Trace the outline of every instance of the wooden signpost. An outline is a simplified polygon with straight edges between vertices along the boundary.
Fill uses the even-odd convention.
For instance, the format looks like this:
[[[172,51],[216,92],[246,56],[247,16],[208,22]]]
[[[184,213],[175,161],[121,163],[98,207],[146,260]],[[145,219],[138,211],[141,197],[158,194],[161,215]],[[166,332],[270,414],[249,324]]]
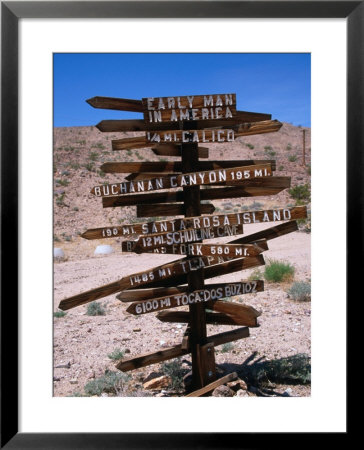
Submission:
[[[122,252],[148,253],[153,252],[180,255],[184,258],[123,277],[117,281],[91,289],[62,300],[58,307],[64,311],[118,292],[118,300],[131,303],[125,311],[135,316],[156,312],[158,320],[188,324],[181,345],[118,362],[116,368],[126,372],[190,353],[192,360],[192,388],[198,391],[189,396],[201,395],[226,379],[216,380],[214,348],[219,345],[249,336],[249,327],[256,327],[260,312],[248,305],[233,302],[234,297],[264,291],[263,280],[205,284],[205,280],[219,276],[259,266],[264,264],[263,252],[268,249],[267,241],[297,230],[296,219],[306,218],[306,207],[280,208],[224,214],[213,214],[214,206],[200,201],[227,198],[274,195],[290,186],[290,177],[273,177],[276,166],[274,160],[242,160],[198,161],[208,157],[208,148],[199,145],[230,143],[238,136],[266,133],[278,131],[282,124],[267,114],[238,111],[236,107],[236,94],[217,94],[143,98],[138,100],[102,97],[95,97],[86,101],[93,107],[143,113],[143,120],[108,120],[100,122],[96,127],[102,132],[137,131],[145,134],[135,137],[112,140],[112,150],[150,147],[157,155],[180,156],[181,161],[153,162],[106,162],[100,168],[107,173],[130,174],[116,183],[94,186],[90,193],[102,199],[102,207],[112,207],[137,205],[137,217],[176,216],[181,215],[185,217],[89,229],[81,236],[86,239],[123,237]],[[207,336],[206,323],[212,324],[244,326],[228,332]],[[251,223],[283,222],[256,233],[238,238]],[[207,243],[203,241],[232,235],[236,239],[223,243]],[[201,186],[216,186],[200,190]],[[154,192],[168,189],[174,191]],[[228,379],[237,375],[231,374]]]

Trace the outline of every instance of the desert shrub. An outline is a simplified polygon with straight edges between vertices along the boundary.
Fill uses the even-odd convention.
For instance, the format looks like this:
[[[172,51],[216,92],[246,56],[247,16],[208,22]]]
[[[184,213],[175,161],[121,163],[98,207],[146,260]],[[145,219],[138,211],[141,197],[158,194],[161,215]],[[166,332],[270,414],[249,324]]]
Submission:
[[[56,202],[57,206],[65,206],[64,200],[65,196],[65,193],[62,194],[56,198]]]
[[[288,190],[289,193],[292,198],[299,200],[305,200],[309,201],[310,199],[310,186],[307,182],[306,184],[300,185],[295,186]]]
[[[273,360],[257,362],[248,366],[248,378],[251,383],[260,384],[268,383],[271,381],[278,383],[293,384],[310,384],[311,380],[311,361],[309,355],[305,354],[298,354],[289,357]]]
[[[250,209],[257,210],[263,207],[263,204],[259,202],[255,201],[250,205]]]
[[[180,357],[170,362],[163,363],[161,367],[161,371],[166,375],[168,375],[171,379],[170,387],[175,390],[179,390],[183,389],[183,378],[187,371],[187,370],[182,368]]]
[[[306,171],[308,175],[311,175],[311,166],[309,163],[306,167]]]
[[[280,171],[282,171],[284,168],[284,166],[280,165],[278,169]]]
[[[277,154],[276,151],[271,150],[268,150],[267,152],[266,150],[266,154],[271,157],[275,156]]]
[[[256,269],[249,275],[248,280],[250,281],[257,280],[261,280],[263,278],[263,274],[261,270],[260,269]]]
[[[61,318],[65,316],[66,316],[67,313],[61,310],[62,311],[58,311],[54,312],[53,316],[56,318]]]
[[[253,145],[249,143],[247,143],[246,146],[250,149],[254,149],[254,145]]]
[[[272,149],[272,147],[270,146],[264,146],[264,150],[267,151],[271,151]]]
[[[119,349],[115,349],[112,353],[108,354],[108,357],[113,360],[118,360],[123,358],[124,356],[124,351],[123,351]]]
[[[310,301],[311,299],[311,284],[307,282],[299,281],[301,282],[297,282],[293,283],[289,290],[287,292],[288,296],[294,300],[297,301]]]
[[[94,167],[93,163],[87,163],[83,165],[85,166],[84,167],[89,171],[94,171]]]
[[[93,303],[89,303],[87,307],[87,315],[92,316],[105,315],[106,313],[105,309],[103,308],[101,304],[96,302],[91,302]]]
[[[289,154],[288,159],[290,162],[295,162],[297,160],[297,156],[295,155],[290,155]]]
[[[266,266],[265,265],[264,276],[267,281],[274,282],[279,282],[288,280],[292,278],[294,274],[295,270],[291,264],[287,262],[275,260],[270,260]]]
[[[221,352],[224,353],[230,352],[234,347],[234,345],[230,342],[223,344],[221,348]]]
[[[117,395],[120,390],[122,390],[123,384],[130,379],[130,376],[123,373],[108,371],[106,371],[104,376],[91,381],[86,384],[84,388],[85,393],[90,396],[96,395],[98,396],[102,394],[103,392],[110,393]]]
[[[288,143],[286,147],[287,152],[288,151],[292,149],[292,147],[291,143]]]

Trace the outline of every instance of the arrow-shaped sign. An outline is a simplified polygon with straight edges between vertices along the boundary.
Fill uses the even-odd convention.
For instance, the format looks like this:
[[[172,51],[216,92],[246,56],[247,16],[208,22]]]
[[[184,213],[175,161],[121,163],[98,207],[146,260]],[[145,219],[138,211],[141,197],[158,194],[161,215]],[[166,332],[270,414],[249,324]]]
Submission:
[[[91,193],[97,196],[115,196],[132,193],[141,192],[147,192],[172,188],[200,185],[209,185],[229,181],[235,181],[242,182],[248,179],[264,177],[270,176],[272,172],[270,164],[257,165],[247,166],[225,169],[187,173],[186,174],[172,175],[133,182],[134,181],[125,181],[120,183],[106,184],[93,187]]]

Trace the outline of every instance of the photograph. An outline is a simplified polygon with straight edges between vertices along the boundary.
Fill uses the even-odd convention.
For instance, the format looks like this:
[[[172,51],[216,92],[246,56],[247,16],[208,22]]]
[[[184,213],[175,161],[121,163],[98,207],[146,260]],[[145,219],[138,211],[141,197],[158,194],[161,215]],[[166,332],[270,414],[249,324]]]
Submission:
[[[63,53],[53,52],[53,397],[311,397],[311,53]]]

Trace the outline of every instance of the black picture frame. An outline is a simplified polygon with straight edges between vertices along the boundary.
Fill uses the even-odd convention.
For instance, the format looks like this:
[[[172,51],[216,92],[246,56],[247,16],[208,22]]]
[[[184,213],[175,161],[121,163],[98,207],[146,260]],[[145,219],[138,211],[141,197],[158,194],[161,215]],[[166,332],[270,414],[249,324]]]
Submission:
[[[18,426],[18,315],[18,255],[13,243],[9,238],[9,232],[13,236],[18,233],[18,32],[18,23],[21,18],[250,18],[347,18],[347,227],[347,300],[354,296],[355,280],[362,278],[363,264],[358,263],[353,250],[362,250],[363,210],[363,196],[364,120],[364,1],[195,1],[191,2],[179,1],[162,2],[154,1],[134,1],[116,2],[98,1],[88,2],[6,1],[1,3],[1,219],[1,386],[1,448],[12,449],[130,449],[149,448],[153,449],[172,448],[256,448],[272,438],[272,434],[210,433],[63,433],[18,433]],[[274,437],[279,437],[281,448],[286,446],[289,434],[276,433]],[[348,432],[335,435],[336,444],[348,436]],[[301,444],[310,438],[307,434],[300,437]],[[333,129],[337,125],[333,116]]]

